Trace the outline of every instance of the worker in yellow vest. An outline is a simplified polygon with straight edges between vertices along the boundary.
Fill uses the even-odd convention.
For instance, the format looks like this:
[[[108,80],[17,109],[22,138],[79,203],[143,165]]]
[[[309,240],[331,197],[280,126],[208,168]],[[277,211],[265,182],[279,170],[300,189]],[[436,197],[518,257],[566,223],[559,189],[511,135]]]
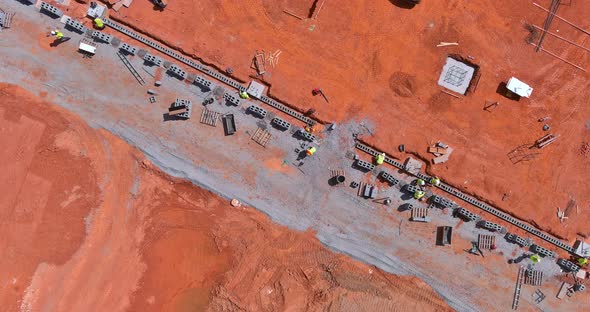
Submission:
[[[416,200],[420,200],[424,197],[426,193],[425,192],[421,190],[418,190],[414,192],[414,197]]]
[[[61,40],[64,36],[62,32],[58,29],[54,29],[56,30],[51,31],[51,35],[56,37],[56,39]]]
[[[375,156],[376,164],[378,165],[382,165],[384,161],[385,157],[385,153],[380,153],[382,154],[379,154]]]
[[[588,259],[584,258],[579,258],[577,261],[579,265],[583,266],[588,264]]]
[[[423,187],[424,187],[426,183],[425,182],[423,179],[418,178],[416,181],[416,184],[417,186],[422,188]]]
[[[100,18],[98,17],[93,20],[95,26],[99,29],[103,29],[104,27],[104,21]]]
[[[311,156],[317,151],[316,147],[310,147],[310,148],[306,150],[306,154],[309,156]]]
[[[536,264],[540,262],[541,261],[541,257],[539,255],[535,254],[534,254],[530,256],[530,260],[531,260],[533,264]]]
[[[241,91],[240,90],[239,95],[242,99],[249,99],[249,96],[247,92],[245,91]]]
[[[435,176],[430,179],[430,184],[435,186],[439,186],[441,182],[439,178]]]
[[[56,38],[53,43],[50,44],[50,46],[55,47],[62,43],[67,41],[70,40],[70,37],[65,37],[63,33],[58,29],[56,29],[50,32],[51,36],[55,36]]]

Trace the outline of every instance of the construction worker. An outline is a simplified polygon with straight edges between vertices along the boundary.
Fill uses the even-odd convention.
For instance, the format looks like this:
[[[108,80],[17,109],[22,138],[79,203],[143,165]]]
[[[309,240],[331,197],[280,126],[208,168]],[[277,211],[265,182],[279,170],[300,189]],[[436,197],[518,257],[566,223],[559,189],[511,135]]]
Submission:
[[[583,266],[588,264],[588,259],[584,258],[579,258],[577,261],[580,266]]]
[[[56,39],[50,45],[50,46],[55,47],[62,43],[67,41],[71,39],[70,37],[64,37],[64,34],[58,29],[54,29],[56,30],[51,31],[51,35],[56,37]]]
[[[540,256],[536,254],[534,254],[530,256],[530,260],[535,264],[539,263],[541,260]]]
[[[424,187],[426,183],[425,182],[425,181],[419,178],[416,181],[416,185],[419,187]]]
[[[375,160],[377,165],[382,165],[384,161],[385,157],[385,153],[380,153],[382,154],[379,154],[375,156]]]
[[[316,147],[310,147],[310,148],[306,150],[306,152],[307,156],[311,156],[317,151]]]
[[[97,29],[103,29],[104,27],[104,21],[99,17],[98,17],[93,20],[94,24],[95,25]]]
[[[57,40],[59,40],[63,39],[64,35],[63,34],[59,29],[54,29],[56,30],[51,31],[51,35],[56,37]]]
[[[242,99],[249,99],[249,96],[247,92],[245,91],[240,91],[239,94]]]
[[[426,193],[425,192],[421,190],[417,190],[416,192],[415,190],[414,197],[415,199],[420,200],[424,197]]]
[[[435,176],[430,179],[430,184],[435,186],[439,186],[441,182],[439,178]]]

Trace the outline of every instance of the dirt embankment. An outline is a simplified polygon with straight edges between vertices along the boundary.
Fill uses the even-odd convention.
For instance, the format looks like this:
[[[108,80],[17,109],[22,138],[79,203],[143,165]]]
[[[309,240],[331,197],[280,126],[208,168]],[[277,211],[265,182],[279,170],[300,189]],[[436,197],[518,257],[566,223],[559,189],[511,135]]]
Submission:
[[[237,311],[385,311],[400,310],[441,311],[450,310],[443,300],[418,279],[394,276],[327,250],[309,233],[295,232],[271,223],[269,219],[252,208],[232,208],[223,200],[188,183],[172,179],[153,167],[139,152],[105,131],[92,129],[73,116],[14,86],[0,85],[3,100],[0,106],[0,138],[3,148],[0,154],[0,168],[5,174],[0,186],[0,249],[4,251],[0,261],[0,303],[3,311],[94,311],[99,305],[103,311]]]

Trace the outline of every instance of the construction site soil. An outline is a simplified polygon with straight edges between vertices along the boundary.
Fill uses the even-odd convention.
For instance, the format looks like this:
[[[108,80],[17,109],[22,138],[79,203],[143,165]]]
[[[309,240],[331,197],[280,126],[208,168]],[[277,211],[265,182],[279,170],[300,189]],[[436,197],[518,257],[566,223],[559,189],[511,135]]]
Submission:
[[[174,0],[163,11],[155,10],[149,1],[135,1],[131,7],[109,12],[112,18],[220,69],[231,67],[236,78],[243,81],[260,78],[269,86],[269,94],[303,111],[314,107],[317,120],[340,122],[352,119],[365,123],[370,130],[362,139],[400,159],[407,157],[396,149],[402,143],[406,150],[428,160],[433,157],[426,150],[429,143],[443,141],[455,149],[448,163],[428,167],[428,171],[468,193],[474,193],[502,209],[560,237],[573,240],[577,233],[586,236],[590,233],[582,217],[590,212],[590,196],[585,178],[590,166],[583,147],[590,139],[590,108],[585,103],[590,91],[586,73],[543,52],[536,53],[526,39],[532,36],[527,24],[543,25],[547,13],[535,7],[532,1],[451,0],[447,1],[428,1],[408,10],[399,0],[357,1],[296,1],[292,0],[228,1],[208,1]],[[456,98],[441,92],[437,81],[446,58],[450,54],[460,56],[479,66],[480,81],[467,95]],[[590,65],[589,57],[584,51],[548,35],[543,48],[583,67]],[[534,87],[532,98],[513,101],[498,94],[499,85],[512,76],[516,76]],[[585,12],[590,11],[590,2],[573,1],[560,7],[559,14],[585,29],[590,27]],[[589,36],[555,18],[550,29],[582,45],[588,42]],[[541,150],[530,147],[535,140],[546,134],[537,119],[549,116],[550,133],[561,135],[555,143]],[[273,62],[266,62],[267,74],[259,78],[251,67],[254,54],[263,50],[266,56],[279,55]],[[576,202],[576,214],[570,209],[566,222],[560,223],[556,215],[557,207],[565,208],[570,199]],[[491,113],[482,109],[487,100],[501,103]],[[311,94],[311,89],[321,87],[330,101]],[[443,42],[458,42],[457,46],[435,47]],[[539,1],[540,5],[548,8],[550,0]]]
[[[226,201],[187,182],[171,178],[152,166],[141,153],[107,131],[92,129],[74,115],[43,100],[48,94],[39,94],[40,98],[12,85],[0,84],[0,117],[1,169],[5,178],[0,180],[0,251],[0,305],[3,311],[97,311],[155,311],[447,311],[451,310],[430,287],[416,278],[395,276],[328,250],[319,243],[312,233],[296,232],[275,224],[257,210],[247,207],[232,208]]]

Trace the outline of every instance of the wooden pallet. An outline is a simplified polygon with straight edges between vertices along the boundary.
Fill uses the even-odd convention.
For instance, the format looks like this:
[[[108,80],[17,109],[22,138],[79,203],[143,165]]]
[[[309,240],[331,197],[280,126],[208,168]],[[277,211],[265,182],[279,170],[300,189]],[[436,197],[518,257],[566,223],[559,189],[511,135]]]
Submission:
[[[265,64],[265,54],[264,50],[261,52],[256,52],[255,56],[253,58],[251,68],[256,69],[258,75],[264,75],[266,71]]]
[[[200,123],[206,124],[211,126],[216,127],[218,121],[221,114],[217,112],[210,110],[205,107],[206,108],[203,108],[200,120]]]
[[[543,276],[543,272],[542,271],[534,270],[526,270],[524,283],[530,285],[536,286],[540,286],[542,283]]]
[[[2,27],[6,28],[10,28],[12,21],[12,19],[15,14],[15,12],[12,12],[8,11],[3,13],[5,13],[5,15],[4,20],[2,24]]]
[[[342,176],[346,177],[345,172],[343,169],[330,169],[331,179],[335,179],[338,176]],[[333,186],[338,186],[340,187],[345,186],[345,183],[338,183]]]
[[[411,211],[411,220],[414,221],[427,222],[429,221],[428,214],[428,207],[419,206],[417,207],[413,207]]]
[[[368,184],[364,182],[360,182],[357,190],[357,196],[363,197],[363,193],[364,187]]]
[[[479,234],[478,237],[478,248],[484,250],[491,250],[493,245],[495,245],[495,236],[491,235]]]
[[[271,135],[267,130],[260,128],[258,128],[254,134],[253,133],[252,140],[253,140],[262,146],[265,147],[266,145],[270,140],[272,136]]]

